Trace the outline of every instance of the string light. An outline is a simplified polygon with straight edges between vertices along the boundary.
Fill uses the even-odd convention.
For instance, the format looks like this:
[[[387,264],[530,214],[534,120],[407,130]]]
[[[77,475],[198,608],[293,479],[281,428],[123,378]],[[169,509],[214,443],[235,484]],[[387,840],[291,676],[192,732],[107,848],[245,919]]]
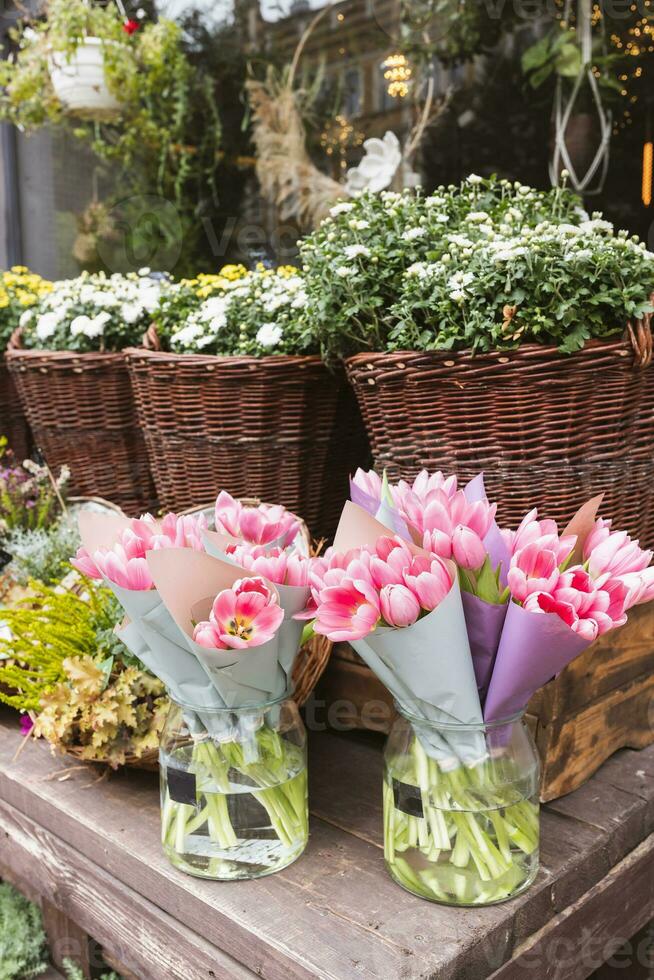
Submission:
[[[388,84],[387,87],[388,94],[393,98],[404,98],[409,94],[412,76],[412,69],[405,55],[401,53],[395,53],[388,56],[382,64],[381,67],[384,72],[384,77]]]
[[[652,203],[653,181],[654,145],[651,140],[644,143],[643,152],[642,187],[642,200],[645,207],[649,207]]]

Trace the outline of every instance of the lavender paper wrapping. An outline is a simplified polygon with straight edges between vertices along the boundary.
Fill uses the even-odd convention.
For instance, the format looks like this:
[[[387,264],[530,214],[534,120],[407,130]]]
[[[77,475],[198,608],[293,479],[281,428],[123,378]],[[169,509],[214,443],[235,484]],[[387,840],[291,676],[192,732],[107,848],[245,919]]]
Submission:
[[[511,602],[508,609],[485,704],[484,717],[485,722],[495,722],[510,717],[523,711],[533,693],[563,670],[573,659],[589,646],[589,641],[576,634],[556,615],[530,612],[515,603]]]
[[[507,584],[507,575],[510,562],[510,552],[499,528],[494,520],[483,542],[494,570],[500,564],[500,587],[505,588]],[[485,487],[483,471],[471,480],[464,489],[465,498],[470,503],[488,499]]]
[[[465,618],[476,681],[480,699],[483,705],[487,693],[500,640],[507,612],[508,604],[491,604],[467,592],[462,592],[462,599]]]

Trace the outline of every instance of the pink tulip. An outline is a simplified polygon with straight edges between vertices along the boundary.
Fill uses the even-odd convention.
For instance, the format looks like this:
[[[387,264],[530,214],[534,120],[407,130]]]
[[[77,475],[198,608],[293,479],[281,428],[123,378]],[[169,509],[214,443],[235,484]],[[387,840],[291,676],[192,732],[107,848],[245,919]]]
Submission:
[[[132,529],[125,529],[120,536],[120,541],[125,551],[128,558],[143,558],[148,550],[148,545],[143,538],[134,533]]]
[[[536,592],[530,595],[526,600],[523,607],[530,612],[545,613],[550,613],[556,615],[569,626],[573,627],[578,620],[578,616],[574,608],[571,604],[561,600],[558,600],[548,593]]]
[[[591,642],[598,636],[598,625],[593,619],[580,619],[573,606],[546,593],[532,593],[524,604],[526,609],[531,612],[556,615],[574,632]]]
[[[642,571],[649,565],[652,558],[652,551],[646,551],[640,548],[638,542],[633,540],[626,532],[611,532],[598,544],[588,552],[588,567],[592,576],[596,577],[604,573],[610,573],[614,576]]]
[[[309,584],[309,576],[313,560],[297,553],[288,553],[280,548],[276,548],[268,550],[262,546],[245,545],[231,545],[227,547],[226,552],[234,561],[242,567],[276,584],[305,587]]]
[[[147,561],[144,557],[128,558],[124,550],[120,545],[116,545],[112,551],[107,551],[104,555],[100,552],[95,552],[93,557],[104,576],[111,582],[122,588],[135,591],[145,591],[153,588],[153,582],[148,568]]]
[[[515,553],[511,560],[511,565],[508,572],[507,581],[512,596],[519,602],[524,602],[529,595],[536,592],[552,593],[559,581],[559,563],[556,554],[550,550],[542,550],[536,540]]]
[[[423,548],[429,551],[433,554],[445,559],[450,559],[452,556],[452,541],[451,536],[440,530],[434,530],[430,531],[425,531],[423,537]]]
[[[194,629],[193,638],[196,643],[203,647],[211,649],[224,649],[225,645],[223,644],[219,633],[215,626],[211,622],[206,621],[198,623]]]
[[[598,518],[595,523],[592,530],[585,540],[583,552],[584,561],[587,561],[592,551],[609,537],[612,521]]]
[[[451,574],[443,561],[436,557],[431,560],[426,560],[423,556],[414,558],[404,573],[404,581],[407,587],[412,591],[419,601],[422,609],[429,612],[436,608],[450,592],[453,584]]]
[[[459,567],[473,571],[480,570],[486,558],[486,551],[479,535],[468,527],[463,525],[459,525],[455,528],[452,538],[452,552],[454,560]]]
[[[225,491],[221,491],[217,499],[215,509],[215,519],[216,529],[251,543],[264,545],[279,542],[283,547],[292,543],[300,529],[300,520],[289,511],[280,506],[262,504],[256,507],[245,506]]]
[[[196,624],[193,636],[201,645],[221,649],[244,649],[261,646],[272,639],[282,623],[284,615],[275,595],[261,578],[250,578],[236,581],[232,588],[221,591],[214,600],[209,620]]]
[[[380,593],[380,604],[382,617],[388,626],[400,628],[409,626],[416,622],[421,612],[421,605],[412,591],[404,585],[396,584],[390,584],[383,587]]]
[[[654,565],[637,572],[632,572],[621,575],[619,580],[627,590],[627,595],[625,606],[627,610],[636,605],[651,601],[654,597]]]
[[[344,578],[338,586],[326,587],[321,591],[318,602],[318,612],[314,627],[315,632],[326,636],[334,642],[351,641],[364,638],[376,628],[380,618],[380,601],[377,592],[365,582]]]
[[[370,497],[377,501],[381,501],[382,493],[382,483],[381,479],[377,473],[373,471],[365,471],[358,467],[351,481]]]
[[[541,548],[556,551],[559,565],[566,559],[576,544],[576,536],[566,536],[560,539],[556,522],[552,520],[537,520],[537,511],[534,507],[525,517],[516,531],[503,530],[502,534],[512,556],[530,544],[540,543]]]
[[[70,559],[70,564],[82,574],[91,579],[102,579],[103,575],[96,563],[85,548],[81,547],[77,550],[76,557]]]

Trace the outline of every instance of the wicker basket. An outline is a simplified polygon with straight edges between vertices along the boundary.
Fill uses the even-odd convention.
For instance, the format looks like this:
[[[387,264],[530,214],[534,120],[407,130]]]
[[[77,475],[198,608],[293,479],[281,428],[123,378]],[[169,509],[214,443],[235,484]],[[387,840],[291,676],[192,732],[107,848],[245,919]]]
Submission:
[[[348,473],[368,457],[367,443],[356,402],[343,374],[331,374],[317,356],[223,357],[191,354],[179,355],[130,348],[127,353],[139,418],[146,441],[159,498],[164,508],[181,509],[199,500],[214,498],[221,488],[237,496],[251,495],[282,504],[305,518],[314,537],[331,537],[348,494]]]
[[[654,373],[650,327],[648,317],[624,341],[588,343],[580,352],[565,357],[552,347],[530,345],[513,352],[481,354],[422,353],[362,354],[349,358],[345,367],[360,404],[378,470],[386,467],[391,478],[412,477],[423,467],[457,472],[462,482],[484,469],[489,497],[499,502],[499,522],[514,528],[530,508],[537,504],[542,515],[565,523],[587,498],[604,490],[602,514],[640,539],[645,547],[654,547]]]
[[[4,358],[0,354],[0,436],[6,436],[9,446],[13,451],[17,460],[21,461],[29,456],[31,449],[31,433],[12,378],[4,362]]]
[[[129,754],[125,756],[125,761],[120,768],[124,767],[137,769],[152,772],[158,771],[159,765],[159,756],[158,749],[149,749],[139,756]],[[109,766],[109,761],[102,759],[84,759],[82,755],[82,748],[77,746],[67,746],[63,754],[90,765]]]
[[[152,508],[155,502],[155,493],[142,434],[139,428],[124,354],[55,352],[19,349],[20,337],[15,334],[6,356],[6,363],[16,385],[22,406],[33,430],[35,442],[54,471],[66,463],[71,469],[70,492],[87,496],[104,496],[118,504],[128,513],[136,514]]]

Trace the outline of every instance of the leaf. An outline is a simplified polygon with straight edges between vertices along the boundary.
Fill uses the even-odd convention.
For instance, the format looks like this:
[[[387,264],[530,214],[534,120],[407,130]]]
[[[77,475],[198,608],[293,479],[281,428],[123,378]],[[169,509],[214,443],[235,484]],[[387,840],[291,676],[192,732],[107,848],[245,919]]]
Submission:
[[[534,72],[530,79],[530,85],[535,89],[539,88],[553,73],[554,70],[553,65],[549,64]]]
[[[581,50],[578,45],[571,43],[566,43],[562,48],[554,63],[554,67],[557,74],[563,77],[575,77],[581,72],[583,65]]]
[[[546,63],[550,56],[550,37],[548,35],[530,47],[523,53],[521,61],[522,69],[525,74],[542,67]]]
[[[499,587],[499,567],[495,572],[492,567],[490,558],[487,554],[484,564],[477,576],[477,595],[483,600],[491,604],[502,604]]]
[[[102,691],[104,691],[109,683],[114,662],[114,657],[110,656],[104,660],[98,665],[104,676],[104,682],[102,686]]]

